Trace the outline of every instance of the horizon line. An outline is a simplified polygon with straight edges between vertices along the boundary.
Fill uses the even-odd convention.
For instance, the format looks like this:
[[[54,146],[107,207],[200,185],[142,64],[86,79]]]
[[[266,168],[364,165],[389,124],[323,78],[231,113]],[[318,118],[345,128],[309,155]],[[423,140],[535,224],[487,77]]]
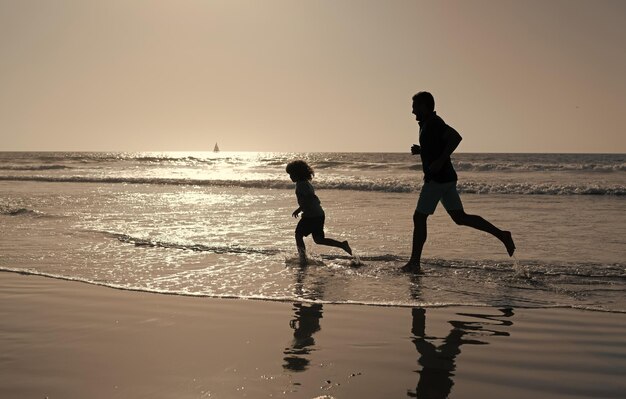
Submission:
[[[257,151],[251,150],[221,150],[218,152],[211,150],[0,150],[0,153],[256,153],[296,153],[300,154],[313,153],[334,153],[338,154],[343,153],[400,154],[410,154],[410,151],[283,151],[279,151],[261,150]],[[573,151],[555,152],[539,152],[517,151],[455,151],[453,154],[582,154],[609,155],[626,155],[626,152],[604,152],[600,151],[594,152],[577,152]]]

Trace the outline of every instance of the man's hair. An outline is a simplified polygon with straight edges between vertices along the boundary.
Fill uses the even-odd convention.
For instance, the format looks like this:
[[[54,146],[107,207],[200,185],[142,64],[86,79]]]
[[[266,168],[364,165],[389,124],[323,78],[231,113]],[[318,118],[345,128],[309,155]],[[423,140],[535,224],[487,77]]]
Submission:
[[[294,176],[298,181],[305,180],[311,180],[314,175],[314,171],[305,161],[301,160],[296,160],[289,163],[286,167],[286,172]]]
[[[427,107],[431,112],[434,111],[435,105],[434,97],[433,97],[431,93],[424,91],[420,91],[412,97],[413,101],[421,104]]]

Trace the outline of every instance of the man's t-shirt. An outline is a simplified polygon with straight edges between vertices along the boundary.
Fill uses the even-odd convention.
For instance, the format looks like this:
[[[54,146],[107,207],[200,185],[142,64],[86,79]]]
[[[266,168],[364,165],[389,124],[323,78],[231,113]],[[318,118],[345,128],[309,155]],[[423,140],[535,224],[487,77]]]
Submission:
[[[325,215],[320,203],[319,199],[315,193],[312,184],[308,181],[298,181],[296,184],[296,195],[298,203],[302,211],[302,217],[320,217]]]
[[[457,176],[449,156],[441,169],[436,173],[431,173],[429,169],[432,162],[439,158],[446,148],[447,143],[444,134],[449,127],[443,120],[433,112],[433,115],[425,121],[419,121],[420,129],[419,141],[421,149],[420,153],[424,175],[425,182],[433,181],[443,183],[457,181]]]

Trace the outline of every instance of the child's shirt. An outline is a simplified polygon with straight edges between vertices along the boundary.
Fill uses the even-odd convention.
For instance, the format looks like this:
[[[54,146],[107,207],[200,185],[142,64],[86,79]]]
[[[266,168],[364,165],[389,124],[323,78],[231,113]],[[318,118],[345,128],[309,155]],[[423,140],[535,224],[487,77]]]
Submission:
[[[315,193],[312,184],[308,181],[296,181],[296,195],[298,203],[302,211],[302,217],[321,217],[325,215],[320,203],[319,199]]]

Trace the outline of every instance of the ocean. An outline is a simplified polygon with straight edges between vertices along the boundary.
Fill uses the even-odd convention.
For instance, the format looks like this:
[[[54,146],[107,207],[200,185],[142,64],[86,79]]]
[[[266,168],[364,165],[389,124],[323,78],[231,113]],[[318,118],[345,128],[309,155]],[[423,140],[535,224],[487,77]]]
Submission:
[[[418,307],[463,305],[535,308],[561,307],[626,313],[626,154],[455,154],[452,159],[459,176],[458,187],[467,213],[481,215],[499,228],[511,231],[517,247],[515,259],[508,257],[502,244],[488,234],[454,224],[440,204],[429,220],[429,231],[422,258],[423,273],[415,276],[398,271],[408,259],[411,248],[412,218],[422,180],[419,157],[398,153],[280,153],[224,152],[104,153],[0,152],[0,267],[2,271],[46,276],[121,289],[180,295],[284,301]],[[284,170],[287,161],[304,158],[316,171],[312,182],[326,212],[326,237],[349,241],[360,263],[338,249],[315,245],[310,237],[305,240],[312,264],[302,269],[298,264],[293,231],[298,221],[290,216],[297,206],[293,184]]]

